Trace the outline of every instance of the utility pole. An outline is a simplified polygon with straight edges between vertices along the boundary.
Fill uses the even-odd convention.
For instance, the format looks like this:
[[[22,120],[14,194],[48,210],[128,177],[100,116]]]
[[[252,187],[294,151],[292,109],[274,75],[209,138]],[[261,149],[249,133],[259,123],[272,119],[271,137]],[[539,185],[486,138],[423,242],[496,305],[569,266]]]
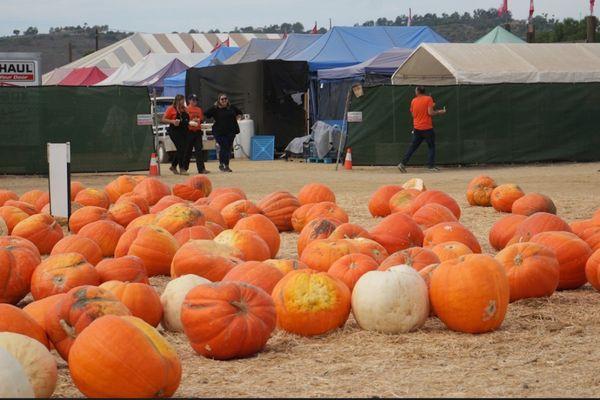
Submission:
[[[68,43],[68,52],[69,62],[70,64],[73,60],[72,53],[72,44],[70,40]]]
[[[332,28],[332,20],[333,19],[329,18],[329,28],[330,32]]]
[[[95,50],[98,51],[99,49],[99,32],[97,27],[96,26],[95,33]]]
[[[586,42],[589,43],[594,43],[596,42],[596,38],[597,18],[593,15],[591,15],[586,17],[587,27],[587,37]]]

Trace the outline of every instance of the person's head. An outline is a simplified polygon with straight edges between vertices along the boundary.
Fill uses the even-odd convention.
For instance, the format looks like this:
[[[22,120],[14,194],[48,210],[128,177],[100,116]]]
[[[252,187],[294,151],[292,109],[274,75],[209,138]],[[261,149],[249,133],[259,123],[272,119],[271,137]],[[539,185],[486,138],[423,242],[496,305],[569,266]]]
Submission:
[[[424,95],[426,94],[426,90],[424,86],[418,86],[415,88],[415,92],[417,96]]]
[[[184,108],[185,106],[185,99],[183,95],[179,94],[177,94],[174,99],[172,104],[174,108],[179,109]]]
[[[218,95],[215,105],[216,106],[220,108],[226,108],[230,106],[230,103],[227,95],[223,93],[222,93]]]
[[[193,94],[188,97],[188,104],[191,106],[197,106],[198,102],[197,96],[194,94]]]

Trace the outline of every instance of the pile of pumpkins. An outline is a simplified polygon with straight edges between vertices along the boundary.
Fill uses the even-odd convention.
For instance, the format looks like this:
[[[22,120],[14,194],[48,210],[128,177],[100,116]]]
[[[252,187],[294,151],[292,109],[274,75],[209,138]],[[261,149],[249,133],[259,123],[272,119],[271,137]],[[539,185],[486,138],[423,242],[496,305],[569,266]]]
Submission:
[[[550,296],[558,289],[575,289],[588,282],[600,290],[600,210],[590,219],[569,224],[558,217],[552,200],[540,194],[525,194],[516,184],[497,185],[491,177],[478,176],[469,183],[466,196],[472,206],[491,206],[506,214],[493,226],[489,238],[498,255],[483,254],[476,236],[460,222],[461,209],[456,200],[444,192],[426,188],[422,179],[414,178],[401,185],[383,185],[371,197],[368,208],[373,217],[382,218],[370,231],[350,222],[348,214],[336,202],[335,192],[318,182],[305,185],[297,195],[277,190],[254,204],[240,188],[214,188],[206,176],[194,176],[171,188],[156,178],[124,175],[110,182],[103,190],[87,188],[75,181],[71,185],[73,216],[68,220],[69,236],[49,213],[48,193],[34,190],[19,196],[10,191],[0,190],[0,397],[51,397],[57,382],[57,365],[52,350],[67,362],[74,383],[84,395],[96,397],[169,397],[176,392],[183,372],[178,354],[158,329],[184,333],[194,351],[207,358],[226,360],[251,356],[262,350],[276,328],[302,336],[322,335],[344,326],[351,312],[362,329],[399,334],[421,328],[430,316],[436,316],[452,331],[481,334],[501,327],[510,302],[525,298]],[[297,258],[277,259],[282,232],[297,232]],[[162,295],[150,285],[149,277],[164,275],[172,277]],[[34,301],[21,308],[16,306],[30,293]]]

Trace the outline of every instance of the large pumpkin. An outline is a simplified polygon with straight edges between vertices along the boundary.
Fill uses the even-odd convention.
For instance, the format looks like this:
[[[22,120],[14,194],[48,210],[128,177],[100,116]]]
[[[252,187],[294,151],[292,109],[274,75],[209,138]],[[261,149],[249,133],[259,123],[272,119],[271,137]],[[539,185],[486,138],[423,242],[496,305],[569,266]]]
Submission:
[[[343,256],[358,252],[357,247],[353,244],[351,240],[339,240],[319,239],[310,243],[304,250],[300,258],[300,260],[312,269],[316,271],[320,271],[324,272],[328,271],[332,264]]]
[[[596,290],[600,290],[600,250],[596,250],[588,259],[585,269],[586,277],[588,281]]]
[[[321,335],[343,326],[348,318],[350,311],[351,293],[347,286],[341,281],[323,272],[318,272],[308,269],[289,272],[275,287],[272,294],[277,314],[277,326],[286,331],[300,335],[307,336]]]
[[[208,205],[198,205],[194,204],[194,206],[204,214],[207,222],[211,222],[224,227],[227,225],[221,214],[220,211],[213,208]]]
[[[110,200],[107,194],[103,190],[99,190],[90,188],[87,188],[80,191],[75,197],[74,201],[84,206],[95,206],[100,207],[106,209],[110,206]]]
[[[69,355],[68,365],[74,383],[85,396],[110,398],[115,397],[171,397],[179,386],[181,378],[181,365],[177,354],[167,340],[152,327],[139,318],[107,315],[94,321],[80,334]]]
[[[442,262],[454,259],[469,254],[474,254],[470,247],[463,243],[455,241],[446,242],[440,243],[432,247],[431,250],[433,252],[437,255],[440,261],[438,262]]]
[[[173,258],[171,266],[171,276],[174,278],[184,275],[191,274],[197,275],[212,281],[219,281],[236,265],[242,262],[243,253],[238,249],[232,246],[217,243],[211,240],[192,240],[181,246]]]
[[[145,214],[149,213],[150,206],[149,206],[148,202],[142,195],[131,192],[122,194],[116,201],[115,204],[118,204],[124,202],[130,202],[136,204],[142,213]]]
[[[181,307],[188,292],[192,289],[201,284],[210,283],[210,280],[191,274],[181,276],[170,281],[166,286],[160,298],[163,309],[163,317],[161,324],[166,330],[176,332],[183,332],[183,326],[181,323]]]
[[[411,217],[403,213],[393,213],[379,222],[369,233],[374,240],[382,245],[386,249],[389,254],[412,247],[418,246],[422,246],[423,242],[423,233],[421,229]]]
[[[142,260],[136,256],[131,255],[115,258],[107,258],[98,263],[95,268],[100,278],[101,283],[114,280],[125,282],[130,282],[149,283],[147,273]]]
[[[18,360],[5,350],[0,348],[0,397],[5,398],[34,398],[35,396],[32,386],[26,373]]]
[[[24,311],[18,307],[8,304],[0,304],[0,332],[11,332],[21,334],[32,338],[38,341],[47,348],[49,347],[49,342],[44,327],[40,326],[37,322]]]
[[[133,176],[127,175],[121,175],[115,179],[105,186],[104,191],[108,196],[111,203],[116,203],[117,201],[123,194],[132,192],[138,182],[134,178]]]
[[[173,235],[180,245],[180,246],[186,243],[191,240],[210,240],[214,239],[215,235],[210,229],[205,226],[195,226],[191,227],[183,228]]]
[[[150,207],[149,212],[153,214],[156,214],[162,211],[175,204],[187,204],[187,202],[181,198],[177,196],[173,195],[168,195],[163,197],[155,204]]]
[[[208,197],[208,200],[211,201],[215,198],[221,195],[221,194],[233,192],[238,194],[242,197],[241,198],[245,199],[247,198],[245,193],[242,189],[235,187],[219,187],[221,188],[216,188],[212,191]]]
[[[298,195],[298,199],[301,205],[324,202],[331,202],[336,203],[336,198],[334,192],[327,186],[323,184],[319,183],[309,183],[302,187]]]
[[[595,226],[585,230],[578,236],[586,242],[590,246],[593,251],[600,249],[600,226]]]
[[[256,214],[240,219],[233,228],[234,231],[243,230],[249,230],[254,232],[262,238],[268,246],[270,250],[270,257],[275,258],[276,257],[280,247],[280,237],[279,230],[271,220],[265,216],[260,214]]]
[[[20,222],[28,218],[29,214],[17,207],[11,206],[2,206],[0,209],[0,218],[2,218],[6,224],[9,235],[13,231],[14,227]]]
[[[418,271],[431,264],[438,264],[440,261],[436,254],[429,249],[418,247],[410,247],[412,248],[405,249],[392,254],[381,263],[378,269],[382,271],[388,270],[392,267],[400,265],[407,265]]]
[[[143,227],[139,228],[133,240],[127,250],[127,255],[133,255],[139,257],[143,262],[147,272],[148,276],[165,275],[169,274],[171,262],[180,245],[173,236],[163,228],[152,225]],[[120,240],[126,241],[125,235],[123,235]],[[117,252],[115,249],[115,254],[117,257]]]
[[[389,254],[383,246],[377,242],[373,240],[364,238],[358,238],[354,239],[346,239],[356,248],[355,253],[358,253],[366,255],[372,258],[378,264],[382,263],[387,257],[388,259]]]
[[[206,220],[202,212],[193,206],[186,204],[175,204],[157,214],[156,218],[153,223],[155,225],[163,228],[173,235],[183,228],[195,226],[204,225]]]
[[[378,263],[372,258],[363,254],[349,254],[342,257],[333,263],[327,272],[330,275],[340,280],[352,291],[357,281],[365,274],[370,271],[376,270],[378,267]]]
[[[308,244],[317,239],[328,239],[330,236],[341,223],[339,220],[333,218],[323,217],[321,218],[317,218],[310,221],[306,224],[300,233],[297,243],[297,252],[300,256]]]
[[[154,214],[150,213],[150,214],[143,215],[138,217],[132,221],[125,227],[126,231],[132,230],[132,229],[150,225],[154,224],[157,218],[156,214]]]
[[[350,223],[344,223],[340,225],[329,235],[328,239],[336,240],[337,239],[356,239],[358,238],[373,239],[366,229],[358,225]]]
[[[253,203],[248,200],[239,200],[225,206],[221,211],[221,213],[225,221],[228,228],[233,228],[237,222],[241,219],[249,216],[253,214],[260,214],[260,209]]]
[[[160,298],[155,288],[148,284],[136,282],[123,282],[114,280],[105,282],[99,287],[109,291],[117,297],[119,301],[127,307],[133,316],[140,318],[153,327],[157,327],[162,318],[163,310]]]
[[[589,219],[585,220],[576,220],[570,223],[569,225],[573,233],[577,234],[576,235],[581,237],[584,231],[591,227],[600,226],[600,224],[595,224],[592,219]]]
[[[58,374],[56,360],[46,347],[37,341],[27,336],[16,333],[8,332],[2,332],[0,335],[0,348],[11,354],[16,359],[17,359],[27,375],[35,394],[36,398],[50,398],[54,392],[56,386]]]
[[[472,179],[469,183],[467,188],[466,197],[469,204],[473,206],[480,206],[487,207],[491,206],[491,195],[493,191],[497,186],[495,181],[491,177],[483,175],[481,175]]]
[[[63,253],[50,256],[43,261],[35,270],[32,276],[31,285],[31,292],[34,299],[38,300],[59,293],[66,293],[77,286],[86,285],[100,285],[100,280],[99,275],[92,265],[88,263],[82,255],[78,253]]]
[[[29,293],[30,289],[31,277],[36,267],[40,264],[41,260],[38,250],[25,244],[21,244],[17,242],[13,245],[6,245],[0,244],[0,303],[7,303],[16,304],[24,298]]]
[[[332,202],[322,202],[320,203],[316,203],[307,211],[305,222],[307,223],[314,219],[321,218],[332,218],[337,220],[342,223],[346,223],[349,221],[347,213],[339,206]]]
[[[152,206],[156,204],[161,198],[170,194],[170,190],[168,186],[156,178],[150,177],[143,180],[136,185],[133,190],[133,193],[139,194],[147,200],[149,205]]]
[[[491,198],[491,203],[494,208],[495,209],[500,212],[510,213],[512,210],[512,206],[514,202],[525,195],[523,191],[518,185],[514,184],[503,184],[498,186],[492,191]]]
[[[296,270],[304,269],[308,269],[308,266],[304,263],[298,260],[294,259],[270,259],[263,262],[269,264],[280,270],[284,275]]]
[[[66,296],[66,293],[62,293],[54,295],[39,300],[33,301],[23,308],[23,311],[27,313],[36,323],[45,330],[45,317],[48,310],[51,309]]]
[[[33,189],[33,190],[28,191],[19,197],[18,201],[19,200],[33,205],[39,198],[43,196],[45,192],[37,189]]]
[[[504,216],[495,223],[490,230],[488,238],[489,242],[494,249],[499,250],[503,249],[510,241],[514,236],[519,226],[527,217],[522,215],[512,214]]]
[[[539,297],[544,297],[552,295],[558,286],[560,267],[554,251],[547,247],[535,243],[528,242],[514,244],[507,247],[497,254],[495,257],[504,267],[508,276],[510,291],[510,300],[511,302],[521,299]]]
[[[276,284],[282,279],[285,274],[273,265],[267,263],[255,261],[249,261],[237,265],[230,270],[223,278],[222,281],[237,281],[246,283],[260,288],[270,295],[272,292]]]
[[[121,236],[125,233],[125,228],[115,222],[107,220],[100,220],[91,223],[81,228],[78,233],[79,236],[86,237],[94,241],[101,248],[103,257],[113,257],[115,250]]]
[[[452,197],[445,193],[440,191],[434,190],[428,190],[421,193],[412,201],[411,206],[411,214],[413,215],[421,208],[427,204],[435,203],[443,206],[450,210],[453,213],[457,220],[460,219],[461,213],[460,207],[456,201]]]
[[[512,206],[512,214],[519,214],[528,216],[538,212],[544,212],[552,214],[556,214],[556,207],[553,201],[548,196],[536,193],[530,193],[521,197],[514,202]]]
[[[134,220],[144,214],[137,204],[131,201],[121,201],[111,206],[108,212],[109,219],[113,220],[122,226],[125,227]]]
[[[8,206],[17,207],[30,216],[39,213],[39,211],[34,205],[21,201],[13,200],[9,200],[4,203],[4,206]]]
[[[300,203],[298,199],[289,192],[279,191],[270,194],[257,203],[257,206],[265,216],[271,220],[278,229],[279,231],[284,232],[293,230],[291,219],[294,211],[300,207]]]
[[[490,255],[471,254],[441,263],[432,273],[430,285],[430,299],[435,313],[448,328],[455,331],[470,333],[482,333],[492,331],[500,327],[505,317],[509,301],[509,285],[507,276],[502,265]]]
[[[369,211],[373,217],[384,217],[388,216],[391,212],[389,205],[390,199],[397,193],[403,190],[402,186],[396,185],[385,185],[378,188],[372,195],[369,201],[368,206]]]
[[[11,200],[18,200],[18,196],[15,192],[8,190],[4,190],[0,189],[0,207],[3,206],[6,201]]]
[[[12,232],[13,236],[21,237],[27,239],[33,243],[43,255],[49,254],[54,246],[64,235],[61,227],[52,216],[45,214],[37,214],[31,216],[20,222],[15,226]]]
[[[352,308],[353,314],[358,324],[362,329],[388,333],[403,333],[415,330],[423,326],[429,316],[430,310],[427,285],[419,273],[409,266],[401,265],[386,271],[374,271],[368,272],[361,277],[356,284],[352,293]]]
[[[246,200],[245,196],[242,195],[236,192],[227,192],[213,198],[209,203],[209,206],[216,210],[220,212],[228,205],[236,201],[241,200]]]
[[[272,298],[260,288],[240,282],[222,282],[220,283],[202,284],[189,291],[182,305],[181,318],[185,333],[195,351],[206,357],[222,360],[252,356],[264,348],[276,324],[277,316]]]
[[[196,175],[187,179],[184,184],[180,184],[174,185],[172,190],[173,194],[182,198],[186,200],[193,201],[209,196],[212,190],[212,184],[209,178],[203,175]]]
[[[85,187],[81,182],[77,181],[71,181],[70,186],[70,200],[73,201],[78,193],[82,190],[86,188]]]
[[[74,233],[78,233],[83,227],[97,221],[110,219],[109,218],[108,212],[105,208],[93,206],[86,206],[81,208],[80,208],[72,213],[69,219],[69,227],[70,231]]]
[[[96,266],[103,258],[102,250],[96,242],[86,237],[77,234],[64,237],[54,245],[50,254],[52,255],[66,253],[78,253],[84,256],[89,263]]]
[[[532,237],[541,232],[554,231],[562,231],[571,232],[569,224],[556,215],[544,212],[537,212],[527,217],[518,227],[513,237],[509,242],[510,244],[530,241]]]
[[[460,242],[466,245],[475,253],[481,253],[481,246],[472,232],[458,222],[450,222],[446,223],[440,223],[426,230],[423,241],[423,247],[433,247],[438,244],[451,241],[455,241]]]
[[[215,237],[214,241],[217,243],[231,246],[236,248],[241,251],[243,260],[248,261],[263,261],[270,258],[271,252],[267,244],[256,232],[245,229],[236,230],[230,229],[222,232]]]
[[[414,221],[424,229],[429,228],[439,223],[446,222],[457,222],[457,219],[453,213],[446,207],[437,203],[428,203],[417,210],[412,216]]]
[[[585,270],[586,262],[591,255],[592,251],[589,245],[573,233],[561,231],[552,231],[548,232],[542,232],[532,237],[530,241],[548,247],[553,250],[556,255],[560,269],[559,281],[557,290],[567,290],[576,289],[584,285],[587,281]]]
[[[310,204],[303,205],[295,210],[292,215],[291,221],[294,231],[300,233],[308,221],[307,220],[307,215],[310,210],[314,205],[314,203],[308,203]]]
[[[48,335],[54,346],[63,359],[68,360],[68,354],[78,335],[94,320],[104,315],[131,315],[127,307],[118,300],[116,296],[109,291],[95,286],[84,285],[71,289],[62,300],[56,303],[53,308],[47,311],[45,325]]]

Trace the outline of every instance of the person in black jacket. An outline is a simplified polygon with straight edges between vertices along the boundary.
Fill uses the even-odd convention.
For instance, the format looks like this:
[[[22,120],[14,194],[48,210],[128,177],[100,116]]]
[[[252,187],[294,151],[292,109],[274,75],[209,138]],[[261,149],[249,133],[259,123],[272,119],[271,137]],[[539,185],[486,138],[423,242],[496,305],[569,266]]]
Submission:
[[[207,119],[214,118],[214,124],[212,128],[212,133],[219,146],[219,158],[220,164],[219,169],[224,172],[233,172],[229,167],[230,158],[235,135],[239,133],[240,129],[237,121],[241,119],[242,113],[238,108],[230,104],[228,97],[224,94],[219,94],[218,99],[212,107],[205,111],[204,115]]]
[[[163,123],[169,124],[167,132],[176,148],[176,155],[173,159],[170,169],[174,174],[179,174],[188,175],[185,165],[186,147],[187,142],[186,141],[190,119],[185,106],[185,100],[183,95],[176,95],[172,105],[167,108],[162,119]],[[177,170],[177,165],[179,165],[179,173]]]

